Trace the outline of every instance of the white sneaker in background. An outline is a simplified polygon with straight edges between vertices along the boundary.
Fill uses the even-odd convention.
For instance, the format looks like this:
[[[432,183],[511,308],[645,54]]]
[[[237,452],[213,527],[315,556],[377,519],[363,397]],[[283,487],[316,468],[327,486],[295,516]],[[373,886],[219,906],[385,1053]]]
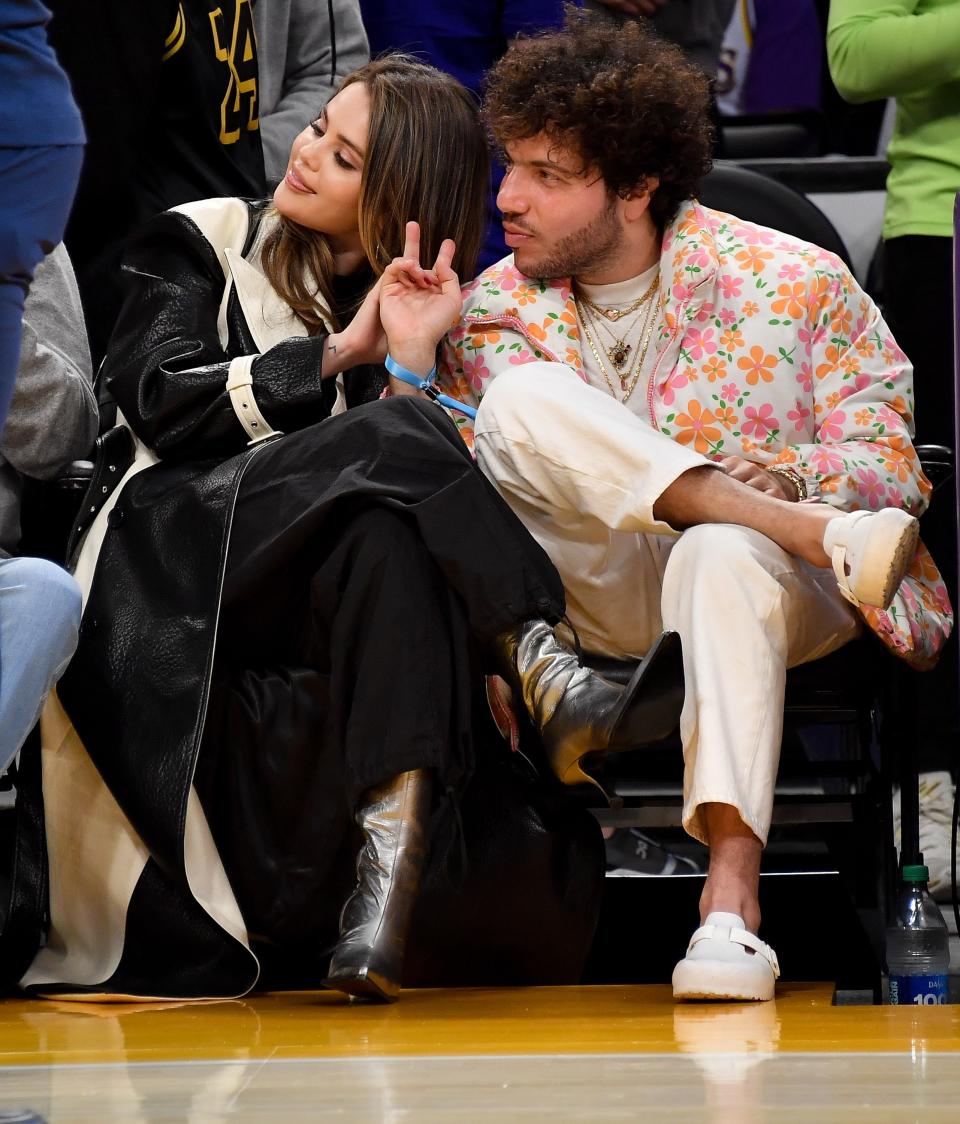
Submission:
[[[950,852],[954,795],[955,789],[949,772],[944,770],[919,774],[919,846],[929,871],[929,890],[936,900],[948,902],[951,898],[950,876],[951,872]],[[899,789],[894,796],[894,823],[895,843],[899,853],[901,837],[901,803]],[[958,869],[960,869],[960,845],[958,845]]]

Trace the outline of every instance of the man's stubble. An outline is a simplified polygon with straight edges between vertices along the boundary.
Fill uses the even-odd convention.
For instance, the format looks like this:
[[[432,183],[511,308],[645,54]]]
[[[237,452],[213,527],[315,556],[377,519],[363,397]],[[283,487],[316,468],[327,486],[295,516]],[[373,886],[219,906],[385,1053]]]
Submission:
[[[589,276],[601,270],[613,260],[622,247],[623,233],[617,216],[616,199],[610,198],[606,207],[591,222],[560,239],[549,253],[537,261],[517,265],[527,276],[543,279]]]

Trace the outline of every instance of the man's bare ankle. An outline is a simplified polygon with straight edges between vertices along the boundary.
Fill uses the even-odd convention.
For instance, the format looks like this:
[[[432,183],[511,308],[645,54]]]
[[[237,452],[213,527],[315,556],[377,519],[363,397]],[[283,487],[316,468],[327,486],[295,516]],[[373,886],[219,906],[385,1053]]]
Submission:
[[[705,923],[709,914],[719,912],[732,914],[741,918],[747,930],[756,934],[759,930],[761,916],[759,904],[756,899],[732,894],[720,894],[701,897],[700,906],[700,918],[701,924]]]

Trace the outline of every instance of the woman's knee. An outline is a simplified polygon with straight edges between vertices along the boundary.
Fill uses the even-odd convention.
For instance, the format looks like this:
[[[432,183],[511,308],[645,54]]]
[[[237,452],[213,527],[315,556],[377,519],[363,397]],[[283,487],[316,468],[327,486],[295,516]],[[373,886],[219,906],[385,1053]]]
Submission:
[[[470,459],[470,454],[454,422],[440,405],[423,397],[410,395],[396,395],[349,410],[338,424],[352,427],[357,439],[366,445],[373,445],[394,455],[420,451],[419,455],[454,464]]]
[[[422,428],[427,427],[447,439],[459,439],[456,426],[445,410],[437,403],[423,396],[402,394],[390,396],[370,405],[380,412],[381,419],[384,415],[390,415],[401,420],[401,424]]]

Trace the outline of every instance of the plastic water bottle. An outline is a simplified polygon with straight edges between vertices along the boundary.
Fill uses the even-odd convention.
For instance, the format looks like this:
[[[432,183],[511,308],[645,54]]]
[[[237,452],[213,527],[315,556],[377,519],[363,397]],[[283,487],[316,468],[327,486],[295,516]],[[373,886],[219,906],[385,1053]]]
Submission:
[[[889,979],[889,1003],[897,1005],[930,1005],[946,1003],[948,993],[949,937],[947,926],[938,907],[927,890],[928,868],[922,865],[908,865],[903,868],[903,887],[898,903],[895,921],[886,933],[886,956]]]

